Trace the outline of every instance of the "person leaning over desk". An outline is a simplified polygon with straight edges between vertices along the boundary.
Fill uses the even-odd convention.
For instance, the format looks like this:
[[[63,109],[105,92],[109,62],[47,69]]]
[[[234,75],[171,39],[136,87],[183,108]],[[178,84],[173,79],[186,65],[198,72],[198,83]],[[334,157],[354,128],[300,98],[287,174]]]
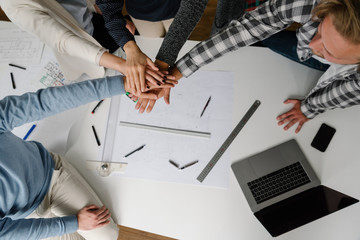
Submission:
[[[113,69],[126,75],[128,79],[129,90],[134,93],[136,89],[134,86],[139,79],[138,73],[133,73],[132,69],[128,66],[124,67],[125,60],[108,52],[106,48],[115,51],[118,47],[117,43],[109,36],[102,22],[102,17],[96,14],[93,0],[1,0],[0,3],[2,8],[10,20],[21,28],[34,34],[52,49],[56,57],[67,80],[76,80],[84,73],[93,78],[103,77],[105,72],[103,67]],[[153,62],[138,49],[135,56],[143,56],[143,68],[147,70],[141,77],[155,84],[167,84],[164,82],[171,82],[169,75],[164,81],[164,75],[156,66]],[[118,45],[125,49],[126,42],[122,45]],[[127,52],[129,60],[131,58],[131,54]],[[129,33],[127,33],[129,38],[134,37]]]
[[[360,0],[269,0],[254,10],[246,13],[238,19],[231,22],[227,28],[198,44],[178,61],[173,72],[177,79],[183,76],[188,77],[200,68],[225,54],[264,39],[286,28],[295,21],[303,26],[297,30],[296,59],[301,62],[314,58],[319,63],[329,64],[330,66],[320,78],[317,84],[303,100],[289,99],[284,102],[293,104],[293,109],[277,117],[278,125],[285,125],[284,129],[287,130],[297,123],[296,133],[300,131],[304,123],[329,109],[340,108],[345,108],[360,104],[360,75],[359,71],[360,53]],[[147,100],[142,102],[142,107],[154,108],[155,100]],[[160,95],[169,98],[170,89],[162,89]]]
[[[27,93],[21,96],[8,96],[0,101],[0,240],[13,240],[58,239],[117,240],[119,231],[117,226],[110,216],[109,210],[102,204],[100,199],[72,165],[64,158],[57,154],[48,152],[41,143],[34,141],[25,141],[16,136],[11,132],[13,128],[29,122],[33,122],[78,106],[94,101],[125,93],[126,89],[126,78],[121,76],[115,76],[85,81],[60,87],[52,87],[40,90],[34,93]]]
[[[126,1],[127,12],[134,17],[143,20],[153,21],[174,18],[166,34],[156,57],[155,63],[160,70],[167,71],[169,67],[174,65],[180,50],[199,21],[206,7],[208,0],[133,0],[131,1]],[[122,0],[96,0],[96,5],[101,12],[104,18],[105,24],[109,34],[117,44],[123,47],[127,55],[127,65],[131,67],[131,72],[143,71],[138,66],[145,61],[144,56],[136,53],[140,51],[130,30],[126,27],[126,23],[121,11],[124,3]],[[164,6],[172,6],[164,12]],[[134,53],[130,55],[127,53]]]

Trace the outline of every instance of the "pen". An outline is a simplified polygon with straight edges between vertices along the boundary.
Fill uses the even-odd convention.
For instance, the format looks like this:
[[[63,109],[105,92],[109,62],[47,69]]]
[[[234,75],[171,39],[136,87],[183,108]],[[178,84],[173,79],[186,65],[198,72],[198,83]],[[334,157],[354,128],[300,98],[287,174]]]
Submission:
[[[194,161],[189,163],[180,168],[179,170],[182,170],[195,164],[198,163],[198,160],[196,160]]]
[[[27,68],[23,67],[13,64],[10,63],[9,66],[15,67],[20,69],[27,70],[25,69]]]
[[[124,158],[125,158],[131,155],[136,152],[142,150],[140,149],[144,148],[145,144],[132,151],[124,156]]]
[[[97,143],[99,147],[101,144],[97,135],[94,125],[92,125],[92,129]]]
[[[13,74],[11,71],[10,74],[12,83],[13,89],[16,89],[16,87]]]
[[[26,140],[32,132],[36,126],[36,124],[33,124],[32,126],[26,134],[23,139],[24,140]]]
[[[92,111],[91,113],[94,114],[96,110],[104,100],[102,99],[103,100],[99,101]]]
[[[201,113],[200,118],[201,118],[205,111],[208,106],[209,103],[211,99],[211,96],[210,96],[203,109]]]
[[[177,168],[179,168],[179,165],[172,160],[169,160],[169,162]]]

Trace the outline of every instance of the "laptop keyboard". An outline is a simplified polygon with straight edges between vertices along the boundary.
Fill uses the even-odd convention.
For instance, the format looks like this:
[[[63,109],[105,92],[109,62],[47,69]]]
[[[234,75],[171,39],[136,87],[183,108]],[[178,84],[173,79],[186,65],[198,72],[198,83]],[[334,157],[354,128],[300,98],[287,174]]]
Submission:
[[[248,185],[257,203],[260,203],[279,195],[310,182],[310,180],[300,162],[297,162],[286,167],[259,178],[248,183]]]

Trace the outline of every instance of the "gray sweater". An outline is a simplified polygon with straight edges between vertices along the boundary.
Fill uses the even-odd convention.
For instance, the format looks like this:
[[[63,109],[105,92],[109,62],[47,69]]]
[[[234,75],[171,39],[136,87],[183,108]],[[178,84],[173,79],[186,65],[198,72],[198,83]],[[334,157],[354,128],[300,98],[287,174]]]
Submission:
[[[160,60],[167,63],[171,66],[173,66],[177,58],[179,52],[184,44],[199,21],[206,7],[208,0],[182,0],[180,7],[175,17],[173,22],[170,27],[168,32],[165,37],[160,49],[156,57],[156,59]]]

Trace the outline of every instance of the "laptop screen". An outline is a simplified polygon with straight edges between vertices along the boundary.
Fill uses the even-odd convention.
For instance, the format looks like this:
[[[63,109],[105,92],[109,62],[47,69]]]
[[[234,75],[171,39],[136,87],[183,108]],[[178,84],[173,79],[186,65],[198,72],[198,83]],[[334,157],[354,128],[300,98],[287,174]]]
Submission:
[[[322,217],[358,202],[358,200],[346,195],[324,186],[321,185],[310,189],[284,200],[263,209],[255,213],[253,213],[273,237],[277,236],[296,228]]]

